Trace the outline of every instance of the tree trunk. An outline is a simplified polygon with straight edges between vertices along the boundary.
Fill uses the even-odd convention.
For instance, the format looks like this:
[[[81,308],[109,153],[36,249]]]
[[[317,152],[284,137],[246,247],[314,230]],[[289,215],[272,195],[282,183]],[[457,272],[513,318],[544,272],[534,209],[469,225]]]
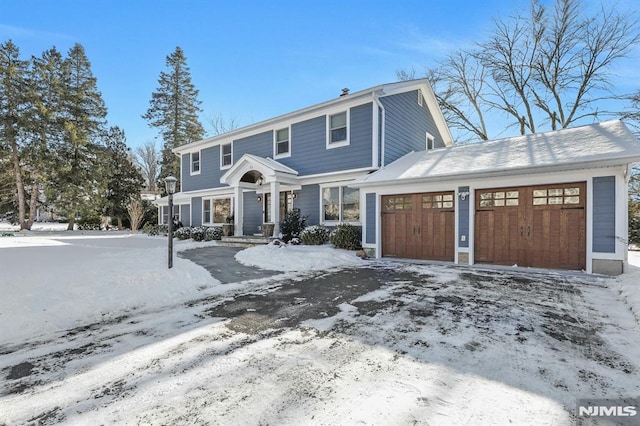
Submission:
[[[75,218],[75,213],[72,213],[72,217],[68,218],[69,221],[68,224],[67,230],[70,231],[74,230]]]
[[[29,218],[26,229],[31,229],[33,224],[37,218],[37,203],[39,195],[39,186],[35,181],[32,185],[31,193],[30,206],[29,210],[30,214],[29,213]]]
[[[123,226],[122,217],[118,216],[117,219],[117,224],[118,230],[122,230],[123,228]]]
[[[18,147],[16,142],[15,137],[11,137],[12,159],[14,170],[14,174],[16,185],[18,201],[18,218],[21,230],[26,229],[26,202],[25,198],[23,182],[22,178],[22,174],[18,152]]]

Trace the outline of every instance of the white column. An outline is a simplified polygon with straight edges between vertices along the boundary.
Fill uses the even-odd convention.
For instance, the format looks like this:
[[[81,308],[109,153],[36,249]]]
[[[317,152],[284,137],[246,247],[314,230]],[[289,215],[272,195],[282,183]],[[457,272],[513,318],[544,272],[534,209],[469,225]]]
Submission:
[[[243,236],[243,191],[242,187],[238,187],[234,188],[234,209],[233,213],[234,217],[234,236]]]
[[[274,231],[273,236],[277,237],[279,233],[279,224],[280,220],[279,213],[279,197],[280,187],[279,182],[274,181],[270,183],[271,197],[271,207],[270,205],[271,213],[271,219],[274,224]]]

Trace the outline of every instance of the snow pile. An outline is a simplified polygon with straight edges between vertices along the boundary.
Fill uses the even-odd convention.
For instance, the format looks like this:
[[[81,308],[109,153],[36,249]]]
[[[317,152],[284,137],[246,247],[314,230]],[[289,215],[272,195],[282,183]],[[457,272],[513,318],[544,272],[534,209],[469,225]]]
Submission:
[[[625,272],[609,284],[609,287],[618,293],[622,299],[629,305],[631,310],[640,322],[640,252],[636,251],[629,251],[628,256],[629,263],[626,267]]]
[[[246,265],[258,267],[264,269],[280,271],[298,271],[321,270],[343,266],[356,265],[360,265],[364,262],[359,258],[353,252],[345,250],[335,249],[330,246],[283,245],[276,245],[272,243],[267,245],[252,247],[244,250],[237,253],[235,257],[238,262]]]
[[[130,235],[125,234],[97,236],[83,236],[73,232],[62,236],[0,237],[0,291],[0,342],[46,334],[99,320],[111,315],[121,315],[139,307],[154,308],[195,297],[204,290],[219,287],[219,283],[203,268],[188,260],[174,256],[174,269],[167,269],[167,243],[165,238]],[[206,244],[184,241],[175,243],[175,252]]]
[[[68,223],[48,222],[35,222],[32,227],[31,231],[67,231]],[[20,231],[20,227],[17,225],[13,225],[7,222],[0,222],[0,232],[16,232]]]

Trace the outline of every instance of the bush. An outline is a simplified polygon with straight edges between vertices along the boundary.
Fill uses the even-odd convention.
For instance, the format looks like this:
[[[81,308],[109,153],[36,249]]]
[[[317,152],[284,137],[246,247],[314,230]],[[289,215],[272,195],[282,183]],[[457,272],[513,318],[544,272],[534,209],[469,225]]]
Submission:
[[[204,241],[205,237],[206,229],[205,227],[193,227],[191,233],[191,238],[195,241]]]
[[[640,204],[630,202],[629,205],[628,223],[629,237],[629,243],[634,244],[640,244]]]
[[[306,225],[306,217],[302,216],[299,209],[294,209],[287,213],[284,217],[280,223],[280,231],[282,234],[282,241],[287,242],[294,238],[299,238],[301,233],[304,229]]]
[[[328,229],[318,225],[314,225],[304,229],[300,234],[300,238],[303,244],[310,245],[322,245],[328,242],[330,238],[330,232]]]
[[[357,250],[361,248],[361,228],[359,227],[347,224],[339,224],[331,234],[331,242],[335,247],[350,250]]]
[[[88,217],[84,217],[79,220],[77,224],[79,230],[101,230],[101,217],[96,217],[90,216]]]
[[[174,233],[174,235],[177,239],[182,240],[186,240],[191,238],[192,228],[190,227],[182,227],[177,229]]]
[[[222,228],[220,227],[207,227],[205,233],[204,237],[204,241],[221,240],[222,234]]]

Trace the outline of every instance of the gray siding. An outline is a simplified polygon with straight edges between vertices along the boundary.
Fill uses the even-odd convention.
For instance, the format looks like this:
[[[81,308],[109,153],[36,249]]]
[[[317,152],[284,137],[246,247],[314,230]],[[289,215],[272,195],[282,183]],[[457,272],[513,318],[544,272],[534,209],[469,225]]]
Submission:
[[[226,186],[220,183],[220,178],[227,170],[220,170],[220,146],[206,148],[201,151],[201,172],[197,175],[190,175],[190,153],[182,154],[182,191],[189,191]]]
[[[233,161],[234,165],[244,154],[251,154],[265,158],[268,157],[273,158],[273,131],[268,131],[259,134],[239,139],[233,141]]]
[[[412,151],[424,151],[426,147],[426,132],[434,136],[436,148],[445,146],[442,137],[438,130],[432,115],[424,101],[422,106],[418,105],[418,90],[385,97],[380,99],[385,108],[385,147],[384,160],[386,165]]]
[[[615,176],[608,176],[606,177],[595,177],[593,180],[593,251],[604,253],[615,253]]]
[[[191,226],[202,226],[202,197],[195,197],[191,199],[192,217],[192,222]]]
[[[180,219],[183,225],[186,226],[191,226],[190,219],[190,205],[188,204],[184,204],[182,205],[181,206]]]
[[[243,195],[243,235],[252,235],[261,233],[261,228],[263,221],[263,205],[264,201],[258,202],[256,192],[245,192]]]
[[[365,208],[366,220],[366,226],[365,243],[370,244],[376,244],[376,220],[377,216],[375,207],[376,207],[376,193],[367,193],[365,196],[366,204]]]
[[[295,191],[298,197],[293,201],[294,208],[300,209],[301,215],[308,217],[306,222],[308,226],[320,224],[320,208],[319,204],[320,200],[320,185],[306,185],[308,186],[303,186],[301,190]]]
[[[291,143],[291,157],[277,160],[287,166],[297,170],[300,176],[317,174],[361,168],[370,167],[372,162],[372,147],[373,133],[372,122],[373,104],[370,103],[355,107],[350,110],[350,145],[331,149],[326,149],[326,115],[301,122],[292,124],[290,137]]]
[[[459,247],[469,247],[469,235],[470,225],[469,216],[470,212],[469,203],[469,195],[467,195],[463,201],[459,196],[458,199],[458,243]],[[457,192],[465,192],[469,193],[469,187],[459,187]],[[463,234],[465,237],[465,241],[462,241]]]

